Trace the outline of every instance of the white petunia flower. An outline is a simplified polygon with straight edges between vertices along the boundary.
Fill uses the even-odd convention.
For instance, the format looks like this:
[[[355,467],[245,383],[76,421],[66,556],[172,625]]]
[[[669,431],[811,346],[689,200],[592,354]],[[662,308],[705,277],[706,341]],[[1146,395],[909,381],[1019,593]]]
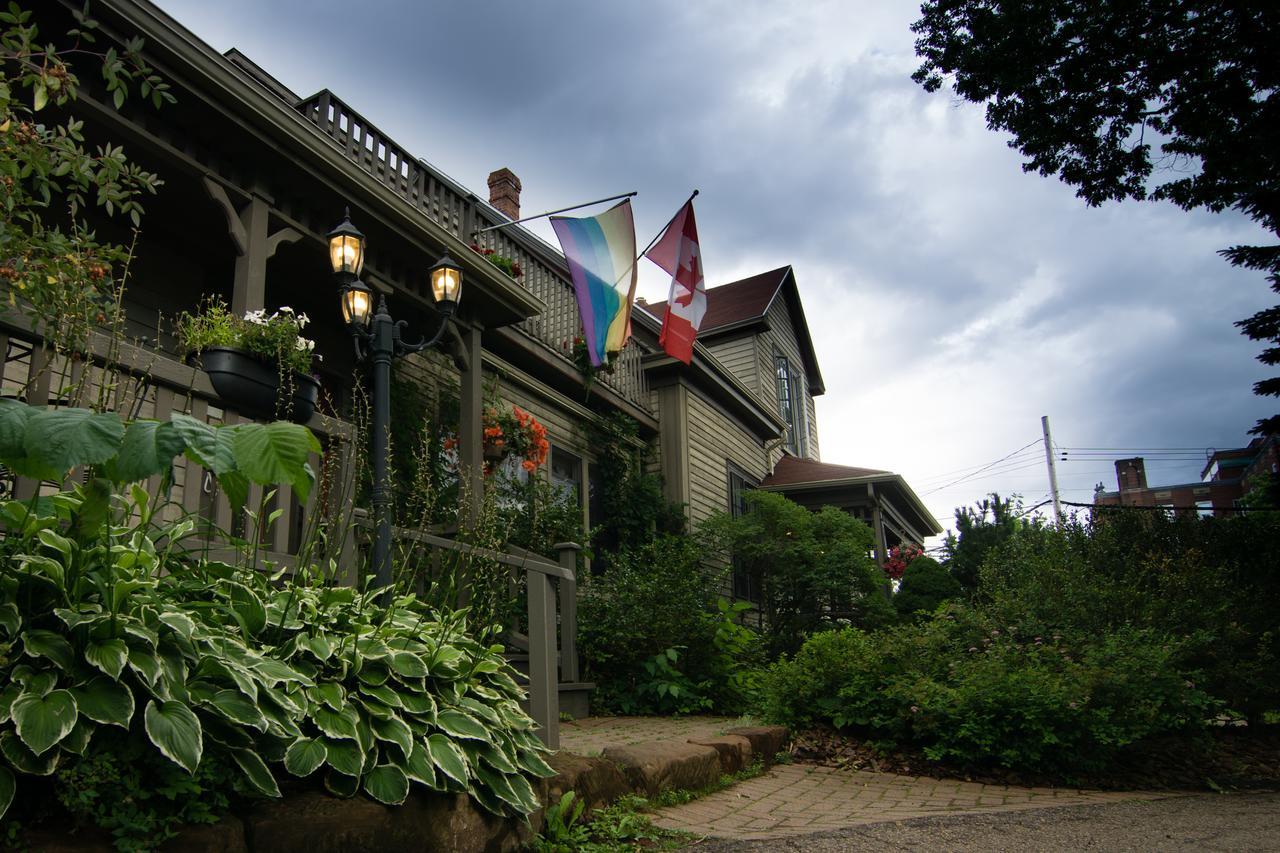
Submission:
[[[288,306],[282,306],[278,309],[278,313],[289,314],[293,314],[294,312],[292,308]]]

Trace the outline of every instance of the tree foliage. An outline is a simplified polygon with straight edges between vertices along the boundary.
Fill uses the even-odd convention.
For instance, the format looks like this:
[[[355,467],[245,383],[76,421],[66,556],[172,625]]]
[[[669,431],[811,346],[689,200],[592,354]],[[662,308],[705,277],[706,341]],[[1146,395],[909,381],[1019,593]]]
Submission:
[[[1185,209],[1239,210],[1273,234],[1280,232],[1280,63],[1280,6],[1258,0],[1153,0],[1143,3],[1093,3],[1082,0],[1039,0],[1013,4],[990,0],[928,0],[913,26],[922,63],[912,78],[932,92],[950,80],[958,96],[985,105],[988,128],[1012,133],[1010,144],[1027,158],[1023,170],[1061,177],[1090,205],[1125,199],[1168,200]],[[1233,265],[1265,272],[1273,290],[1280,292],[1280,245],[1231,247],[1221,252]],[[1258,358],[1266,365],[1280,364],[1280,309],[1279,305],[1236,323],[1249,338],[1270,343]],[[1280,396],[1280,376],[1256,383],[1257,394]],[[1258,423],[1258,432],[1280,429],[1280,415]]]
[[[901,583],[892,601],[901,616],[932,613],[940,604],[958,597],[962,594],[962,587],[938,562],[929,557],[921,556],[912,561],[905,570]]]
[[[998,493],[991,493],[988,497],[971,507],[960,507],[955,510],[956,533],[948,535],[944,545],[944,565],[959,584],[970,592],[976,590],[979,583],[979,571],[989,551],[1012,537],[1025,522],[1018,517],[1022,514],[1022,502],[1017,496],[1002,500]]]
[[[705,521],[701,532],[718,547],[723,547],[753,578],[760,593],[759,605],[765,624],[766,644],[771,657],[796,651],[808,634],[851,622],[862,627],[877,627],[893,619],[892,611],[881,589],[887,578],[872,559],[873,534],[868,526],[833,506],[814,513],[780,495],[757,490],[747,493],[748,513],[736,518],[723,514]]]

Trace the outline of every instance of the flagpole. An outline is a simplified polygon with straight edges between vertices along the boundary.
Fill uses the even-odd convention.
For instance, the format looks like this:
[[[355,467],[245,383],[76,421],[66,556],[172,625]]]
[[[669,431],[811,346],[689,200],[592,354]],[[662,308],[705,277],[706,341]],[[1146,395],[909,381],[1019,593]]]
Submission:
[[[479,229],[472,232],[473,236],[485,232],[498,229],[544,217],[614,200],[633,197],[638,194],[638,190],[622,194],[548,211],[535,215]]]
[[[631,272],[638,263],[658,241],[679,215],[682,210],[686,206],[699,194],[699,190],[695,189],[685,203],[681,204],[676,211],[664,226],[659,230],[657,234],[639,254],[623,274],[614,283],[615,288]]]

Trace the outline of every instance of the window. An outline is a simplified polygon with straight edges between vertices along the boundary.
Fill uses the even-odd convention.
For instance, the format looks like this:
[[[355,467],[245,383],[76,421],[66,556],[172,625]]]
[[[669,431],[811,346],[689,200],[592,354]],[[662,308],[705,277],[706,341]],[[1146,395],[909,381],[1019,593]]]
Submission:
[[[728,497],[729,511],[732,517],[739,518],[746,514],[748,507],[745,496],[747,492],[757,485],[738,469],[729,462],[728,475]],[[756,581],[735,556],[732,568],[732,594],[735,599],[759,602],[759,591]]]
[[[777,399],[779,413],[786,425],[785,447],[796,455],[804,455],[804,439],[807,428],[807,420],[803,397],[803,377],[792,375],[788,358],[775,350],[775,363],[777,386]]]
[[[577,504],[581,507],[582,503],[581,484],[582,462],[581,458],[559,447],[553,447],[551,452],[550,479],[553,484],[561,490],[572,492]]]

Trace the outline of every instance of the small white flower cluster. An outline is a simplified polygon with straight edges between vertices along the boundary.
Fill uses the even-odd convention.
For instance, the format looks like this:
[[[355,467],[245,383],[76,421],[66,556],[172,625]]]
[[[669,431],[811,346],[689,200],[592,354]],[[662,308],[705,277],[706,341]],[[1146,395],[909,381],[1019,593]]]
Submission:
[[[288,306],[282,306],[268,317],[264,308],[246,312],[243,319],[249,323],[260,326],[267,326],[275,322],[288,322],[300,330],[310,323],[309,317],[304,313],[298,313]],[[299,335],[295,341],[295,350],[302,352],[312,353],[315,348],[315,341]]]

